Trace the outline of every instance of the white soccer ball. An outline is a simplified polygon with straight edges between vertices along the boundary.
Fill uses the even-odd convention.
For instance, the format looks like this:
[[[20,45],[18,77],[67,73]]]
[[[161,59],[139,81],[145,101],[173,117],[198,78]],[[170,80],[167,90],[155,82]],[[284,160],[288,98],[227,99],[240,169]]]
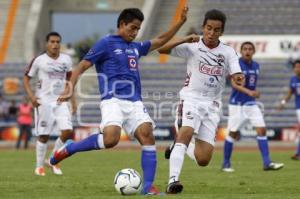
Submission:
[[[137,193],[138,191],[139,193],[142,186],[142,179],[139,173],[135,170],[131,168],[126,168],[126,169],[119,170],[115,176],[114,181],[115,188],[120,194],[125,195],[132,195]]]

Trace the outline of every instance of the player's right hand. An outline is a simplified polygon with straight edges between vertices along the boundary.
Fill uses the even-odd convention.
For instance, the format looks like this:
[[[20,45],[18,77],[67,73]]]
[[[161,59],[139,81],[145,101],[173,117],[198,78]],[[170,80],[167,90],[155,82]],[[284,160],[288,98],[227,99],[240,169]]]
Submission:
[[[34,96],[35,97],[30,97],[30,100],[34,108],[35,107],[41,106],[40,105],[39,101],[38,103],[39,99],[40,98],[38,98]]]

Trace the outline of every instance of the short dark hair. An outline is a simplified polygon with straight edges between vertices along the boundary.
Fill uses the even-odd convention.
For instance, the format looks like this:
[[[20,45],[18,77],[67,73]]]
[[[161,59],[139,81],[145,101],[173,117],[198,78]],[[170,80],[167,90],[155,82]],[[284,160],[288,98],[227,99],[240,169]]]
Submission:
[[[300,64],[300,59],[295,60],[292,64],[293,68],[295,68],[296,64]]]
[[[252,42],[248,41],[246,41],[242,43],[241,46],[240,50],[242,50],[242,48],[246,45],[251,45],[253,48],[255,52],[255,46]]]
[[[121,21],[125,22],[127,24],[131,22],[136,19],[137,19],[142,22],[144,20],[144,16],[140,9],[136,8],[126,8],[128,9],[124,9],[120,14],[117,21],[117,28],[119,28]]]
[[[56,36],[60,38],[61,41],[61,35],[57,32],[51,32],[47,34],[46,37],[46,42],[48,42],[51,36]]]
[[[207,22],[207,20],[217,20],[222,22],[222,32],[224,32],[225,28],[226,19],[226,15],[221,11],[216,9],[212,9],[212,10],[207,11],[205,15],[204,21],[203,22],[203,26],[205,26]]]

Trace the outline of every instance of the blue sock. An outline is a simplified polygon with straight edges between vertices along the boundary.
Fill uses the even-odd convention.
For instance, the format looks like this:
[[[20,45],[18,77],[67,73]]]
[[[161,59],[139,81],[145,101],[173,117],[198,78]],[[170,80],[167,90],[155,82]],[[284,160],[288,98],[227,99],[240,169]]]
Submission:
[[[224,155],[223,168],[230,168],[231,166],[231,165],[230,161],[233,148],[233,140],[230,136],[230,138],[226,138],[225,140],[224,147]]]
[[[300,154],[300,137],[298,141],[297,155],[299,156]]]
[[[266,136],[257,136],[257,140],[259,149],[263,160],[264,167],[267,167],[271,162],[269,155],[269,153],[268,140]]]
[[[101,145],[99,148],[98,139],[100,138],[104,139],[102,134],[92,134],[92,135],[78,142],[70,143],[72,144],[67,145],[66,149],[69,154],[71,155],[77,152],[85,151],[96,150],[102,148]],[[99,138],[98,137],[99,135]]]
[[[154,145],[149,145],[145,146],[145,144],[142,148],[141,162],[143,171],[143,177],[144,181],[143,184],[143,188],[142,193],[144,194],[148,193],[153,183],[155,177],[157,161],[156,158],[156,150]]]

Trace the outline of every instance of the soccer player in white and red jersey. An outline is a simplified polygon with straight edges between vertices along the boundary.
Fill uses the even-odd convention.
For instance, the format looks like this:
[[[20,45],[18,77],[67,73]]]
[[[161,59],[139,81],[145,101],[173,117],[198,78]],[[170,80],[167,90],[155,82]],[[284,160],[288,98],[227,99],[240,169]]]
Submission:
[[[179,176],[183,165],[185,152],[200,165],[198,166],[207,166],[211,159],[215,142],[215,135],[218,124],[220,120],[221,112],[221,100],[222,92],[225,86],[226,75],[229,73],[233,81],[240,85],[244,84],[244,76],[241,71],[238,61],[238,57],[234,49],[226,45],[219,41],[219,37],[223,34],[226,20],[225,14],[218,10],[210,10],[205,15],[202,27],[203,36],[199,42],[189,43],[188,42],[197,40],[198,36],[192,35],[181,38],[175,39],[158,50],[161,53],[166,53],[178,57],[184,58],[187,63],[187,79],[183,88],[180,92],[181,103],[177,117],[176,122],[181,125],[173,148],[171,154],[169,162],[170,166],[169,171],[169,180],[166,192],[173,194],[180,193],[183,187],[179,180]],[[195,143],[191,142],[194,136]]]
[[[71,118],[71,112],[66,102],[57,105],[57,99],[64,90],[67,81],[71,77],[72,63],[71,57],[60,52],[61,36],[56,32],[49,32],[46,37],[46,51],[32,60],[24,76],[24,88],[31,102],[35,108],[35,129],[38,136],[36,147],[36,165],[35,174],[41,176],[45,176],[44,166],[47,149],[47,144],[49,137],[49,135],[55,131],[55,129],[59,129],[61,133],[60,137],[56,140],[55,145],[53,150],[56,150],[62,146],[66,140],[72,138],[73,134]],[[36,90],[35,95],[30,85],[30,81],[33,76],[37,76]],[[62,175],[62,172],[58,165],[52,166],[53,174]],[[73,99],[72,102],[72,108],[74,112],[77,108]]]

